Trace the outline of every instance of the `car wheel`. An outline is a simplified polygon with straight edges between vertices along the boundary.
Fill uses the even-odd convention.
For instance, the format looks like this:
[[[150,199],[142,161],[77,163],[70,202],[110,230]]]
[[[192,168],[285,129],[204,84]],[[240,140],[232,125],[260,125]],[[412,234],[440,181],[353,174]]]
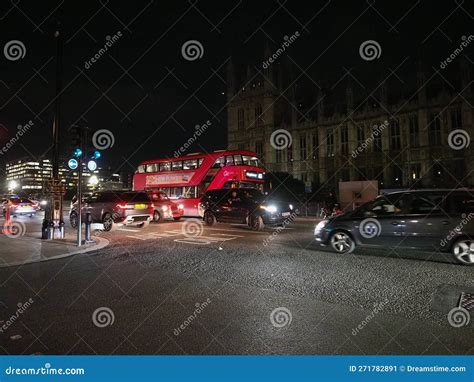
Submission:
[[[74,212],[70,214],[70,224],[72,228],[77,228],[78,224],[78,217],[77,213]]]
[[[112,217],[113,216],[107,213],[107,214],[104,215],[102,223],[103,223],[104,231],[111,231],[114,225],[114,222]]]
[[[182,218],[180,217],[174,217],[174,219],[173,217],[174,221],[178,221]]]
[[[204,213],[204,220],[206,225],[211,226],[215,224],[216,222],[217,221],[215,216],[212,212],[208,211]]]
[[[474,240],[464,239],[460,239],[453,244],[451,251],[455,258],[458,262],[467,265],[474,265]]]
[[[155,210],[153,214],[153,221],[158,223],[162,223],[164,221],[164,217],[163,216],[159,211]]]
[[[330,243],[333,250],[339,253],[351,253],[355,248],[355,243],[352,237],[347,233],[343,231],[337,231],[331,236]]]
[[[250,217],[250,227],[252,230],[259,231],[263,229],[264,228],[264,224],[262,216],[254,215]]]

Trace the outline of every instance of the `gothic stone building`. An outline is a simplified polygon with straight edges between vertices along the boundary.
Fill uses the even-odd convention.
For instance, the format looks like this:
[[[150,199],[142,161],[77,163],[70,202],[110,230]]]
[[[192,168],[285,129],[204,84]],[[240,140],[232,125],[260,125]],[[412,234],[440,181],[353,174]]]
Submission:
[[[459,62],[451,64],[456,78],[451,82],[446,77],[425,74],[420,63],[413,63],[412,91],[397,92],[388,79],[376,82],[373,91],[357,94],[362,87],[346,80],[352,76],[336,81],[341,89],[338,95],[330,83],[320,87],[313,86],[313,94],[305,93],[304,84],[312,81],[303,75],[299,84],[293,81],[293,68],[285,62],[272,64],[264,70],[257,72],[248,68],[245,76],[239,82],[238,72],[231,63],[228,67],[228,149],[246,149],[256,151],[269,172],[286,172],[316,189],[324,188],[337,189],[338,181],[377,180],[381,189],[413,187],[419,188],[436,187],[461,187],[474,185],[474,141],[466,148],[466,139],[474,139],[473,108],[474,103],[471,80],[471,64],[459,57]],[[275,149],[270,142],[272,133],[279,129],[287,130],[293,144],[281,150]],[[464,130],[461,135],[451,135],[455,149],[448,142],[449,133],[458,129]],[[406,84],[410,81],[390,78]],[[266,50],[266,57],[271,56],[270,52]]]

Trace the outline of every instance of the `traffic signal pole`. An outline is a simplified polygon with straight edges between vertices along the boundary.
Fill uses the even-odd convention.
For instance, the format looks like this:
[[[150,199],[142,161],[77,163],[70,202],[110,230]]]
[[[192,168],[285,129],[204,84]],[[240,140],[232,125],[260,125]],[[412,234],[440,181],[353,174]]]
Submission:
[[[77,245],[79,248],[82,244],[82,193],[83,167],[82,154],[78,159],[78,170],[77,193],[78,212],[77,237]]]
[[[63,46],[61,26],[61,20],[58,20],[57,29],[54,34],[56,41],[56,85],[54,111],[53,126],[52,168],[52,178],[48,187],[50,195],[50,202],[46,211],[43,223],[43,229],[42,238],[51,240],[55,238],[64,238],[65,234],[65,224],[63,218],[63,198],[64,192],[61,180],[59,176],[60,122],[61,103],[63,64]],[[57,229],[58,235],[53,234]]]

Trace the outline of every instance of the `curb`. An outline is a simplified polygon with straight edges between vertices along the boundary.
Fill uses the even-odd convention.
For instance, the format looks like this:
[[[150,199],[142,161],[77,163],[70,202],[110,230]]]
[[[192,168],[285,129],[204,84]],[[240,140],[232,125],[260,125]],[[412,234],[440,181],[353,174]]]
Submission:
[[[41,259],[20,261],[16,262],[12,262],[5,264],[0,264],[0,268],[5,268],[29,264],[45,262],[53,260],[57,260],[71,256],[91,252],[102,249],[108,246],[110,243],[108,239],[97,237],[92,237],[99,243],[91,247],[87,247],[79,250],[66,253],[47,258]]]

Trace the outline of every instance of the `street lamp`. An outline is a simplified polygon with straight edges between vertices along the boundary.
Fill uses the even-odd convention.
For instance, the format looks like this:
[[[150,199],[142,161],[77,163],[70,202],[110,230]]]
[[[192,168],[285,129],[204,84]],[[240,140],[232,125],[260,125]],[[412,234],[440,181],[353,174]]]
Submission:
[[[96,175],[92,175],[92,177],[91,175],[88,181],[89,185],[94,186],[96,186],[99,182],[99,180],[97,176]]]
[[[12,192],[19,186],[18,182],[14,181],[16,180],[11,180],[8,184],[8,190]]]

